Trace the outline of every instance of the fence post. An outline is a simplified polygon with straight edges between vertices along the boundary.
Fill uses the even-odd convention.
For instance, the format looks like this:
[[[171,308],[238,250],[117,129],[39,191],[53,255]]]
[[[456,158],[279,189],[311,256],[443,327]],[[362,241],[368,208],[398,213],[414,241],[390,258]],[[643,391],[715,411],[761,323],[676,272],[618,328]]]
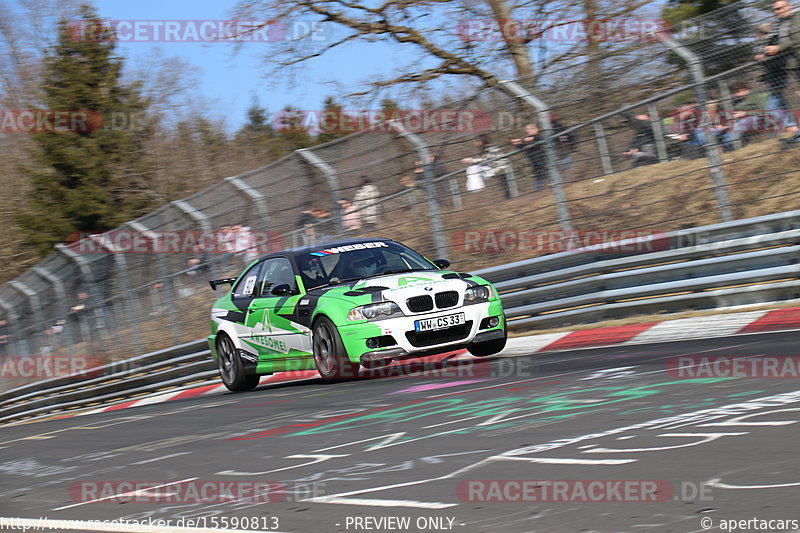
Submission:
[[[668,160],[668,155],[664,136],[664,132],[659,113],[655,105],[651,103],[652,104],[648,104],[648,113],[651,122],[651,126],[654,136],[658,158],[660,162],[664,162]]]
[[[10,341],[13,337],[13,344],[17,347],[12,350],[12,355],[16,355],[25,356],[32,352],[30,352],[28,343],[24,336],[13,334],[10,332],[15,330],[22,331],[18,324],[19,316],[16,312],[14,307],[7,303],[4,299],[0,298],[0,307],[5,311],[7,322],[6,328],[5,328],[7,337],[6,342],[6,346],[12,343]],[[5,348],[6,355],[9,355],[8,348]]]
[[[345,233],[343,225],[341,208],[339,204],[340,196],[340,187],[337,174],[335,169],[308,148],[294,150],[304,160],[322,172],[329,187],[330,197],[333,209],[336,214],[336,227],[337,231],[341,236]]]
[[[152,240],[156,240],[158,237],[148,228],[138,221],[134,220],[125,223],[135,231]],[[162,253],[156,253],[160,278],[166,286],[169,279],[169,275],[167,266],[164,257]],[[170,328],[175,344],[181,343],[180,329],[175,320],[170,320]]]
[[[12,280],[8,282],[9,287],[17,291],[26,298],[31,309],[34,321],[36,325],[31,336],[34,342],[33,350],[41,351],[41,344],[38,337],[44,333],[40,329],[44,323],[41,313],[41,305],[37,293],[21,281]]]
[[[727,79],[722,79],[718,81],[718,85],[720,92],[722,106],[731,118],[733,115],[733,101],[729,85]],[[743,144],[741,138],[737,138],[733,143],[733,147],[737,150],[742,148]]]
[[[525,89],[515,81],[505,80],[500,82],[501,86],[505,87],[512,95],[521,99],[527,104],[536,110],[541,126],[547,167],[556,202],[558,220],[560,228],[564,231],[572,231],[572,224],[566,197],[558,168],[558,162],[555,145],[553,141],[553,131],[550,116],[550,108],[546,103]]]
[[[71,328],[67,327],[66,321],[69,314],[69,307],[67,303],[69,300],[65,290],[63,282],[51,272],[45,268],[37,265],[31,268],[32,271],[51,284],[56,295],[56,298],[59,303],[59,312],[65,322],[64,333],[67,344],[74,345],[76,342]]]
[[[105,248],[109,253],[113,254],[114,260],[117,268],[116,277],[120,290],[124,309],[128,316],[124,320],[129,329],[133,347],[138,355],[143,353],[141,342],[141,337],[139,325],[139,319],[142,313],[138,298],[134,298],[132,292],[129,287],[127,263],[123,253],[113,244],[107,239],[103,239],[99,236],[93,235],[90,237],[101,247]]]
[[[434,179],[434,170],[430,162],[430,152],[427,145],[420,137],[406,129],[399,120],[391,120],[387,123],[399,135],[410,143],[415,149],[420,161],[423,165],[423,182],[425,191],[427,198],[428,214],[430,221],[431,230],[433,234],[434,246],[438,257],[443,258],[447,257],[447,248],[445,240],[444,228],[441,220],[439,206],[436,199]]]
[[[696,97],[701,114],[701,123],[699,127],[705,134],[704,148],[709,162],[711,175],[722,221],[727,222],[733,220],[725,179],[718,150],[718,144],[710,128],[710,116],[707,109],[708,95],[702,63],[699,57],[685,46],[663,32],[659,32],[655,35],[664,45],[682,58],[687,64],[693,79]]]
[[[171,203],[182,213],[192,219],[201,228],[199,229],[208,235],[212,234],[211,226],[211,222],[208,221],[208,216],[185,200],[177,200]],[[219,266],[215,262],[215,269]],[[218,275],[222,275],[218,270]],[[171,278],[166,278],[165,282]],[[234,246],[236,243],[234,240]]]
[[[56,250],[62,253],[75,262],[79,269],[87,286],[89,296],[89,300],[95,319],[94,328],[98,330],[105,330],[105,304],[99,292],[92,272],[87,260],[83,257],[62,243],[55,244]],[[98,336],[101,342],[101,349],[105,349],[105,345],[103,341],[104,334],[102,333]],[[89,343],[93,345],[94,335],[89,335]]]
[[[237,176],[225,177],[225,181],[231,185],[250,200],[252,201],[258,214],[262,229],[269,229],[269,214],[266,196],[262,193]]]
[[[595,122],[593,125],[597,144],[600,155],[604,175],[613,174],[614,172],[604,129],[600,122]]]

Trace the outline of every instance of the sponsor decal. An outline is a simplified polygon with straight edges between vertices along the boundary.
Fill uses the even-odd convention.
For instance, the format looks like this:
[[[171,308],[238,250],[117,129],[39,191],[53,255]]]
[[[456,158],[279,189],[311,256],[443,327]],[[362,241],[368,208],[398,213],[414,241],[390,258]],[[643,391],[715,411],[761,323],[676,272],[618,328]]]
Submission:
[[[369,242],[365,243],[359,243],[326,249],[310,253],[310,255],[319,257],[324,256],[358,250],[370,249],[375,248],[388,247],[387,242]]]

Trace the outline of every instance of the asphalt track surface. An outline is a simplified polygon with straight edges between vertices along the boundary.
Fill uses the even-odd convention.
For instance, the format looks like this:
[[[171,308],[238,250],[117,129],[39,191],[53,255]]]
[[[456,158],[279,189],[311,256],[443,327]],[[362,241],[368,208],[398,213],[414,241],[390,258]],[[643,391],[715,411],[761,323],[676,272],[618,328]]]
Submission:
[[[736,531],[783,531],[797,529],[788,522],[760,523],[756,520],[800,520],[800,381],[796,378],[727,378],[670,374],[670,361],[679,356],[773,357],[798,355],[800,332],[784,332],[655,344],[589,349],[483,360],[461,366],[410,367],[401,375],[366,378],[330,385],[315,381],[267,386],[251,392],[185,400],[108,413],[0,428],[0,517],[156,522],[205,518],[204,526],[242,531],[243,524],[231,529],[234,517],[248,519],[246,529],[307,532],[366,531],[544,532],[549,531],[720,531],[731,520],[751,520]],[[239,497],[198,495],[202,483],[238,482]],[[170,486],[133,494],[122,490],[120,480]],[[255,499],[247,488],[272,481],[271,495],[263,488]],[[554,481],[569,488],[556,497]],[[518,485],[499,480],[526,481]]]

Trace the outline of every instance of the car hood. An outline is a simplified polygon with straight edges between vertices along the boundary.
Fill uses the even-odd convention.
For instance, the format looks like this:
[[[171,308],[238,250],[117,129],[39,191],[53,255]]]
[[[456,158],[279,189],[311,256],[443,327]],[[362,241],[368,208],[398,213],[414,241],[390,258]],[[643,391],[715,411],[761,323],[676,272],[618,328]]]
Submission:
[[[482,280],[476,277],[469,277],[463,278],[453,272],[445,271],[421,271],[395,274],[372,277],[325,289],[317,289],[324,291],[326,296],[351,299],[355,296],[368,294],[372,296],[371,301],[389,300],[398,302],[415,295],[426,294],[432,294],[443,291],[452,290],[463,292],[467,286],[481,284]],[[310,294],[314,294],[317,290],[312,290]]]

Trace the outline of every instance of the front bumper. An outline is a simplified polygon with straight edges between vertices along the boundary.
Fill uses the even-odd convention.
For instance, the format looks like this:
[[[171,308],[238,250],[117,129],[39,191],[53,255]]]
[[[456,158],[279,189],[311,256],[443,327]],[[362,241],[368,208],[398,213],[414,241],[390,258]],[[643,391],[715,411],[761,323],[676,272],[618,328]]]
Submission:
[[[500,301],[498,299],[484,303],[469,305],[373,322],[342,325],[338,328],[350,362],[362,364],[382,360],[394,360],[427,355],[464,347],[475,342],[482,342],[503,337],[505,333],[505,319]],[[417,320],[440,317],[464,312],[466,324],[422,333],[415,332],[413,323]],[[376,348],[369,348],[366,343],[368,339],[391,335],[397,344]],[[492,316],[500,318],[496,327],[480,329],[481,321]]]

